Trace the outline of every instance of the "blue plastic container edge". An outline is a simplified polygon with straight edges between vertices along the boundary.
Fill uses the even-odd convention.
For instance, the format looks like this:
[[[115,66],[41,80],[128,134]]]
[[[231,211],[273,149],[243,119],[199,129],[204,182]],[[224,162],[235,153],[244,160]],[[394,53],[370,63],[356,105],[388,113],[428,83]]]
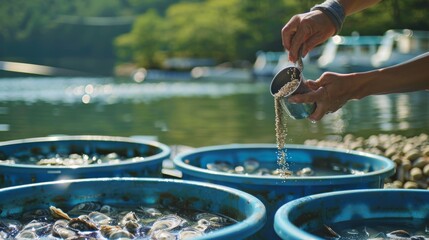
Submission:
[[[298,207],[303,204],[317,197],[316,195],[305,196],[289,202],[280,207],[276,212],[274,216],[274,229],[279,237],[285,240],[299,240],[303,239],[314,240],[323,240],[323,239],[311,234],[305,232],[300,229],[290,222],[285,216],[289,216],[289,212],[294,208]]]
[[[289,213],[294,209],[311,201],[322,198],[329,197],[351,194],[382,192],[415,192],[413,193],[421,192],[428,193],[428,191],[423,189],[360,189],[356,190],[345,190],[326,193],[321,193],[303,197],[293,200],[285,204],[278,209],[275,214],[274,219],[274,230],[282,239],[293,240],[309,239],[310,240],[324,240],[312,234],[304,232],[299,228],[294,225],[289,219],[283,216],[289,216]]]
[[[195,181],[174,179],[148,178],[117,177],[116,177],[114,178],[96,178],[86,179],[64,180],[28,184],[3,188],[0,189],[0,193],[5,191],[25,189],[25,188],[32,187],[44,186],[60,184],[101,181],[105,182],[118,181],[128,181],[151,182],[157,182],[176,183],[188,185],[195,185],[219,190],[227,192],[246,200],[249,205],[253,207],[253,213],[244,220],[235,224],[213,232],[207,234],[199,238],[194,238],[197,240],[203,240],[208,239],[212,240],[217,239],[221,240],[225,239],[225,235],[236,237],[237,239],[241,239],[244,235],[249,236],[261,229],[265,225],[266,219],[266,209],[263,203],[257,198],[243,191],[228,187],[215,184]],[[250,226],[254,226],[251,229]]]
[[[246,182],[246,184],[283,185],[293,184],[294,186],[299,185],[309,185],[307,184],[318,185],[325,184],[326,181],[332,181],[339,180],[343,183],[353,182],[356,178],[365,178],[367,179],[372,177],[383,178],[390,176],[395,172],[395,165],[391,160],[381,156],[369,153],[351,150],[344,150],[335,148],[289,144],[285,145],[287,149],[312,150],[317,150],[328,151],[347,154],[352,154],[371,158],[375,158],[383,162],[386,166],[384,169],[370,172],[363,175],[349,175],[327,176],[294,177],[289,177],[285,178],[272,176],[243,175],[227,173],[213,171],[193,166],[184,162],[186,156],[211,151],[242,149],[256,149],[267,148],[265,149],[277,148],[276,144],[231,144],[227,145],[220,145],[197,148],[197,149],[179,154],[174,157],[173,162],[177,169],[186,174],[204,179],[228,181],[228,182],[241,183]]]
[[[75,166],[71,167],[59,166],[42,166],[23,164],[0,164],[0,166],[5,167],[31,169],[50,169],[57,170],[85,168],[85,169],[98,168],[105,166],[113,167],[116,166],[125,166],[129,164],[133,164],[137,162],[146,162],[156,160],[164,160],[169,158],[171,154],[171,148],[164,144],[156,141],[148,140],[137,140],[132,138],[111,136],[85,135],[69,135],[61,136],[43,137],[14,140],[0,142],[0,147],[5,146],[17,144],[35,143],[39,143],[55,141],[101,141],[112,142],[117,141],[135,144],[144,144],[156,147],[161,149],[161,152],[151,156],[145,157],[140,161],[122,161],[118,163],[105,163],[93,165],[88,165],[80,167]]]

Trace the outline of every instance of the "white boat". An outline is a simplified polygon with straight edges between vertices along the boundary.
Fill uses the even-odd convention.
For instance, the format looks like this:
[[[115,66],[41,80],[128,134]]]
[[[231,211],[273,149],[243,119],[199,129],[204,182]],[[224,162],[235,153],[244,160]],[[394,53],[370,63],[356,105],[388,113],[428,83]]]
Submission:
[[[385,67],[401,63],[417,56],[424,53],[429,51],[429,31],[414,31],[407,29],[402,30],[390,30],[386,32],[383,38],[381,45],[376,53],[372,56],[371,61],[373,67],[378,68]]]
[[[259,78],[271,78],[275,75],[279,62],[280,59],[286,57],[287,59],[287,53],[285,52],[277,52],[267,51],[269,52],[262,51],[258,51],[256,54],[256,59],[253,66],[253,73],[254,77]]]
[[[429,51],[429,31],[414,31],[407,29],[401,30],[389,30],[382,36],[360,36],[357,34],[350,36],[341,36],[337,35],[329,39],[323,47],[322,55],[317,60],[317,66],[323,71],[330,71],[343,73],[365,71],[393,65],[404,62],[421,54]]]
[[[382,36],[360,36],[357,34],[350,36],[342,36],[336,35],[328,40],[324,47],[321,55],[317,61],[318,67],[324,71],[331,71],[343,73],[349,72],[364,71],[373,69],[371,62],[372,57],[376,52],[382,41]]]
[[[196,67],[191,70],[191,75],[193,79],[198,79],[214,81],[252,81],[252,72],[251,68],[247,62],[239,62],[235,63],[227,62],[213,67],[205,66]]]

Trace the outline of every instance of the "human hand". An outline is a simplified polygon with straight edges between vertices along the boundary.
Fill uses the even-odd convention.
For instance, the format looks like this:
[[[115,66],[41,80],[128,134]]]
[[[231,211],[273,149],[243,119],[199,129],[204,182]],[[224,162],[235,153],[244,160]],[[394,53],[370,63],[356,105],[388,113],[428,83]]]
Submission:
[[[328,113],[332,113],[336,111],[343,106],[346,102],[352,98],[351,95],[354,89],[349,78],[353,75],[349,74],[341,74],[329,72],[325,72],[320,78],[315,81],[306,81],[306,85],[312,90],[309,93],[296,95],[289,97],[289,101],[295,103],[316,103],[316,109],[309,117],[310,120],[317,121],[321,119],[324,115]]]
[[[326,14],[319,10],[317,10],[293,16],[283,28],[281,32],[282,36],[282,43],[285,49],[289,51],[289,60],[292,62],[296,62],[299,57],[298,52],[301,47],[303,56],[304,56],[317,45],[322,43],[335,34],[336,30],[334,23],[329,18]]]

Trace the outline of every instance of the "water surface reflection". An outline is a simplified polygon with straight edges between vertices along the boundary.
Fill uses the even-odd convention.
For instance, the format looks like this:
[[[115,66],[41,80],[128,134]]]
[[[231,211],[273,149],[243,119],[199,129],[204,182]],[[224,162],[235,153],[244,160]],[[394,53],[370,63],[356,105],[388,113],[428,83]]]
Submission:
[[[90,134],[124,136],[147,135],[156,136],[158,140],[167,144],[177,144],[193,146],[203,146],[217,144],[240,143],[274,143],[274,101],[268,90],[269,82],[252,83],[214,82],[148,82],[138,83],[126,82],[111,78],[0,78],[0,140],[5,140],[45,136],[55,134]],[[429,132],[429,92],[421,92],[374,96],[357,101],[351,101],[340,110],[325,117],[321,122],[314,124],[307,120],[298,120],[288,119],[288,143],[300,143],[309,138],[321,139],[331,135],[341,135],[349,133],[365,137],[384,132],[392,132],[410,136]]]

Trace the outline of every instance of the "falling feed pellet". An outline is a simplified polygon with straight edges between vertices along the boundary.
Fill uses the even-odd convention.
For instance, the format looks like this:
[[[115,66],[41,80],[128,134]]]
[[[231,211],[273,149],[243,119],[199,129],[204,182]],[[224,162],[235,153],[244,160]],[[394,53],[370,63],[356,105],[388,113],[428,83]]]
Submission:
[[[286,115],[283,110],[280,103],[284,97],[288,95],[294,91],[298,87],[299,83],[298,79],[292,74],[293,80],[284,85],[274,96],[275,118],[275,126],[277,150],[277,163],[279,167],[280,177],[286,177],[291,175],[288,169],[288,166],[286,161],[287,157],[287,151],[285,147],[286,140],[287,134],[287,120]]]

